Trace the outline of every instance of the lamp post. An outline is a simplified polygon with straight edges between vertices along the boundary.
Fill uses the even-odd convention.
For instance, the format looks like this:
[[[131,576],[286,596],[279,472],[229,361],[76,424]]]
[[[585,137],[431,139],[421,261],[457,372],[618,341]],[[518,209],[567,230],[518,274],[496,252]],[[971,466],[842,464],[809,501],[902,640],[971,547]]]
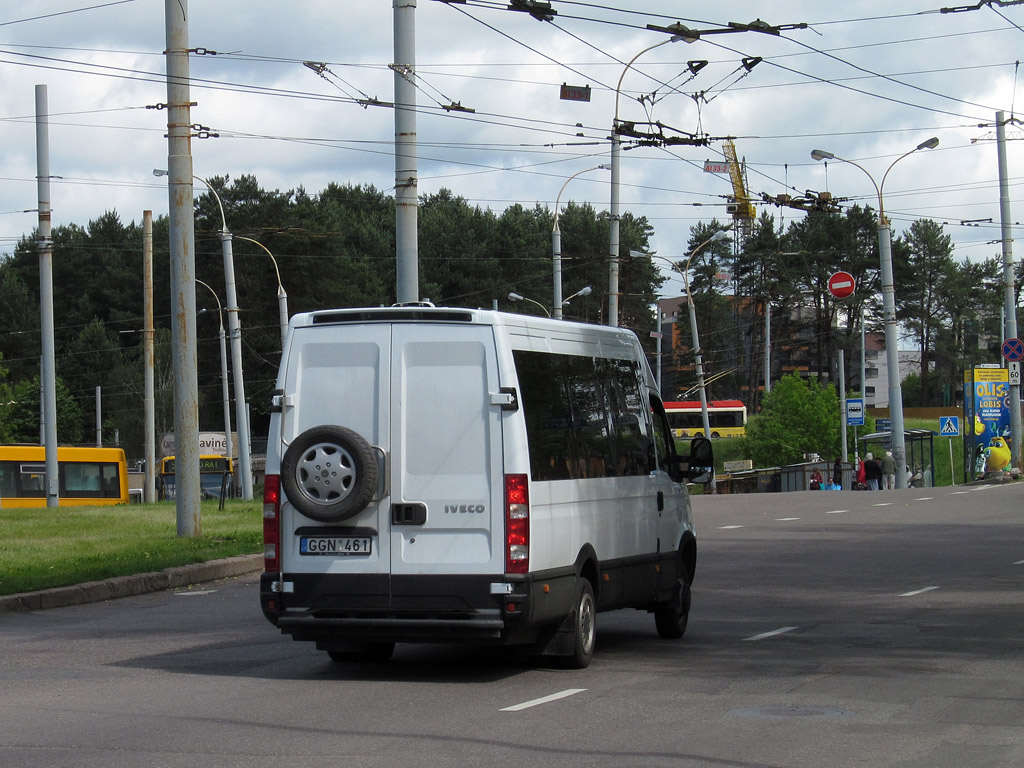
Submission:
[[[554,286],[553,303],[555,319],[562,319],[562,304],[561,249],[561,234],[559,224],[559,209],[561,196],[565,189],[572,180],[581,175],[590,171],[609,168],[605,165],[599,165],[578,172],[569,177],[562,186],[557,196],[554,211],[554,220],[552,232],[552,252],[554,279]]]
[[[876,190],[878,205],[878,235],[882,284],[884,330],[886,349],[886,361],[889,381],[888,385],[893,457],[896,465],[896,488],[907,488],[905,433],[902,394],[898,353],[898,330],[896,315],[891,246],[891,229],[884,212],[883,191],[886,178],[896,163],[917,151],[936,147],[939,143],[938,138],[933,137],[901,155],[893,161],[883,175],[881,183],[876,183],[870,173],[856,162],[842,158],[827,151],[815,149],[810,153],[813,160],[838,160],[857,167],[868,176]]]
[[[231,358],[236,410],[236,424],[239,434],[239,458],[236,474],[236,481],[241,489],[242,499],[249,500],[253,499],[253,485],[251,469],[247,405],[245,400],[241,350],[241,333],[235,283],[232,244],[232,236],[227,226],[222,202],[217,192],[207,180],[193,175],[193,179],[203,182],[213,195],[218,205],[222,219],[221,240],[224,264],[226,297],[228,318],[228,327],[231,343]],[[157,176],[167,175],[167,171],[156,169],[152,172]]]
[[[242,236],[236,236],[241,240],[253,243],[263,249],[271,259],[273,263],[278,286],[278,292],[277,292],[279,311],[279,321],[281,330],[282,352],[284,347],[287,331],[289,318],[287,302],[287,295],[282,283],[278,264],[271,251],[258,241],[254,239]]]
[[[206,283],[197,279],[196,283],[205,287],[211,292],[217,302],[219,323],[219,343],[220,351],[223,415],[225,434],[225,455],[228,459],[233,458],[233,451],[230,412],[230,400],[228,382],[228,372],[225,327],[224,329],[222,307],[218,294]]]
[[[702,422],[705,437],[710,439],[711,434],[707,402],[706,389],[702,360],[702,353],[700,347],[695,308],[690,290],[688,276],[691,263],[694,257],[702,248],[710,243],[724,240],[729,236],[727,231],[720,230],[694,248],[687,260],[683,274],[687,300],[689,320],[691,327],[691,335],[695,358],[695,363],[701,402]],[[712,476],[712,489],[714,486],[714,480]]]
[[[620,181],[621,143],[619,135],[619,105],[621,85],[626,74],[636,60],[644,54],[663,45],[683,40],[691,43],[697,38],[674,34],[671,38],[641,50],[627,63],[617,83],[615,95],[615,109],[612,126],[610,162],[611,178],[611,191],[609,213],[610,234],[609,257],[609,309],[608,326],[618,326],[619,258]]]
[[[551,318],[551,314],[544,305],[537,301],[511,291],[508,295],[508,299],[513,302],[522,301],[526,301],[536,305],[542,309],[547,317]]]

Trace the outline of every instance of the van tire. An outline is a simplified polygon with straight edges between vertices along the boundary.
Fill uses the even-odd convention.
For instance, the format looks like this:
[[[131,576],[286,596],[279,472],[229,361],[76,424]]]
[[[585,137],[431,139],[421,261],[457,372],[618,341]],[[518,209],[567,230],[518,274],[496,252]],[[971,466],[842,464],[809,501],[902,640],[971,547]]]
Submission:
[[[577,594],[572,616],[573,640],[573,653],[562,658],[562,667],[569,669],[582,669],[588,667],[593,657],[596,641],[596,605],[593,588],[588,579],[582,577],[578,579]]]
[[[665,639],[677,639],[682,637],[686,631],[691,603],[691,586],[687,579],[686,571],[680,562],[680,569],[672,599],[658,604],[654,610],[656,626],[659,636]]]
[[[286,450],[281,462],[281,483],[290,502],[305,516],[323,522],[341,521],[353,516],[365,508],[373,497],[378,485],[378,470],[376,457],[370,444],[354,430],[336,425],[327,425],[309,429],[298,436]]]

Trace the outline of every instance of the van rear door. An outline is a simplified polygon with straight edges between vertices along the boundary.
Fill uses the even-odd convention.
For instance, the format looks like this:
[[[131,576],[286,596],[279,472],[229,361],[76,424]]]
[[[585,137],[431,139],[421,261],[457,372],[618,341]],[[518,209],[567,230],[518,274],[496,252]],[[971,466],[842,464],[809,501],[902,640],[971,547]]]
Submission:
[[[417,588],[400,577],[414,575],[501,574],[504,570],[503,475],[502,434],[498,371],[493,331],[490,326],[449,324],[444,325],[394,324],[391,359],[391,560],[393,595]]]

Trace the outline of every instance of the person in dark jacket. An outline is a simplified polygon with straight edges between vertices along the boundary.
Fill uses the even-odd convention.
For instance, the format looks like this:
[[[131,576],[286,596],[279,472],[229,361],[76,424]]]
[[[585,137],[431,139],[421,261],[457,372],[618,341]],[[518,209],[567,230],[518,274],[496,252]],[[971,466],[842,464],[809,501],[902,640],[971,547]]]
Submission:
[[[837,457],[834,463],[832,475],[832,482],[838,489],[842,489],[842,466],[840,458]]]
[[[872,490],[879,490],[882,476],[881,464],[879,460],[874,458],[872,453],[868,452],[865,457],[865,473],[869,489]]]

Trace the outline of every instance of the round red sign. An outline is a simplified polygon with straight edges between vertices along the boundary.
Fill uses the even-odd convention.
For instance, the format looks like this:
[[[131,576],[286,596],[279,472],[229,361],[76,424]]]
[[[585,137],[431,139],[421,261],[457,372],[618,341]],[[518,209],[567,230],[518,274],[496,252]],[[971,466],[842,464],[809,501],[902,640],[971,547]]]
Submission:
[[[837,298],[848,298],[854,293],[855,287],[855,281],[853,277],[850,273],[843,271],[838,271],[831,275],[828,281],[828,289],[831,295]]]

